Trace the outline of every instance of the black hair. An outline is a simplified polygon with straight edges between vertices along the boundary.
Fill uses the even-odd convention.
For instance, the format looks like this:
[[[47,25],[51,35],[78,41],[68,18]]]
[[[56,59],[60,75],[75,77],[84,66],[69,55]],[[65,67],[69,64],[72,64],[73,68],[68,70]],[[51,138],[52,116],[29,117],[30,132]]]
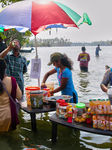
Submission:
[[[83,45],[82,50],[83,51],[87,50],[86,49]]]
[[[71,70],[73,69],[72,65],[73,67],[73,61],[69,58],[68,57],[66,54],[63,54],[63,56],[61,60],[61,64],[64,66],[65,66]]]
[[[6,63],[4,59],[2,58],[0,58],[0,77],[1,81],[4,79],[5,71],[6,67]],[[4,92],[4,89],[2,84],[0,81],[0,94],[1,96]]]

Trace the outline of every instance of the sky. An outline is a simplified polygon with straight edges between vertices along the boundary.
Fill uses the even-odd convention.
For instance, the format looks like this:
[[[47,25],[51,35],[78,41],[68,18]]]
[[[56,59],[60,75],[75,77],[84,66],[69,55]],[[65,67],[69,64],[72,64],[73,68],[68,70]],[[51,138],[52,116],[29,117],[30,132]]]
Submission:
[[[89,25],[85,23],[80,26],[79,28],[69,27],[66,29],[58,29],[58,31],[56,34],[56,29],[52,29],[51,31],[51,35],[49,35],[49,31],[43,31],[36,36],[38,38],[46,39],[47,38],[49,39],[58,37],[59,38],[70,39],[71,42],[85,42],[102,41],[112,40],[112,0],[55,0],[71,8],[72,9],[81,16],[83,16],[83,13],[87,13],[92,22],[92,24],[90,27]]]
[[[71,8],[72,9],[81,16],[83,16],[83,13],[87,13],[89,17],[92,22],[92,24],[90,27],[89,25],[85,23],[80,26],[79,25],[79,29],[74,27],[69,27],[66,29],[58,29],[58,32],[56,32],[56,29],[52,29],[51,31],[51,35],[50,36],[49,31],[42,31],[41,33],[37,34],[36,38],[49,39],[58,37],[59,38],[70,39],[71,42],[85,42],[102,41],[112,40],[112,0],[55,0]],[[46,0],[44,1],[48,1],[50,0]]]

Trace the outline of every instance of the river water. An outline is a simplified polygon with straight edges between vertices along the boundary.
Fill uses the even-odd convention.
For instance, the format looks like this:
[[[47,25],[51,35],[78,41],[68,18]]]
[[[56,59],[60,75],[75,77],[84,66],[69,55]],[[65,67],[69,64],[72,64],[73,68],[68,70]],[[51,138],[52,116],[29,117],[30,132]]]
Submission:
[[[56,143],[52,143],[51,138],[51,132],[52,126],[50,121],[49,123],[49,116],[51,116],[54,112],[38,114],[36,115],[37,131],[32,133],[31,128],[31,124],[30,115],[21,110],[19,114],[20,125],[18,125],[17,130],[14,131],[9,133],[4,133],[0,134],[0,149],[7,150],[25,150],[33,148],[35,150],[71,150],[75,149],[76,150],[105,150],[110,150],[112,147],[112,137],[110,136],[106,136],[95,134],[85,132],[72,129],[58,125],[58,130],[57,134],[58,138]],[[50,54],[57,52],[66,53],[70,59],[74,62],[74,67],[73,65],[74,70],[72,72],[74,85],[79,97],[79,102],[89,102],[89,99],[97,97],[101,94],[103,94],[102,90],[100,88],[100,84],[102,80],[103,76],[105,72],[105,65],[107,65],[111,67],[112,61],[111,57],[112,51],[112,47],[110,46],[103,46],[101,47],[102,51],[100,51],[99,57],[95,57],[95,47],[93,46],[86,46],[86,50],[90,55],[91,59],[89,63],[89,66],[88,73],[82,73],[80,72],[79,63],[77,60],[78,55],[81,51],[81,47],[39,47],[38,50],[38,57],[41,58],[41,71],[40,84],[41,82],[43,77],[46,72],[53,68],[53,66],[47,66],[47,64],[50,60]],[[32,79],[28,76],[30,76],[30,72],[31,64],[30,63],[28,67],[28,71],[24,76],[25,83],[25,87],[31,85],[38,85],[38,83],[37,79]],[[47,81],[56,83],[55,84],[55,88],[58,87],[58,82],[56,76],[57,75],[52,75]],[[34,59],[35,57],[35,50],[31,52],[33,53],[27,54],[21,54],[24,56],[29,60]]]

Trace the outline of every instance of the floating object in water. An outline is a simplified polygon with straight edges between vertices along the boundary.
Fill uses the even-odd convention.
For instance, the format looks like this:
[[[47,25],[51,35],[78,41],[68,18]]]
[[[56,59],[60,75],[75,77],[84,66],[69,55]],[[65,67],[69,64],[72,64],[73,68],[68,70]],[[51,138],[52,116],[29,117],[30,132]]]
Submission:
[[[31,53],[33,49],[34,51],[34,48],[33,48],[29,49],[20,49],[20,53]]]

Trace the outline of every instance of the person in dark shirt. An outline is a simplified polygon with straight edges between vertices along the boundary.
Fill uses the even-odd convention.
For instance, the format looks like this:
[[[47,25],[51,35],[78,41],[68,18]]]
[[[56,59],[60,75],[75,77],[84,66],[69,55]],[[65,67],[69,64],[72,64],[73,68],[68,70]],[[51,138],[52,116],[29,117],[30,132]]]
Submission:
[[[0,54],[5,48],[6,50],[6,46],[4,42],[3,44],[3,40],[0,36]]]
[[[95,53],[96,57],[99,57],[99,51],[101,51],[99,43],[97,48],[96,46],[96,50]]]
[[[90,60],[90,55],[84,51],[86,51],[86,49],[83,45],[82,50],[82,54],[81,52],[78,56],[78,59],[76,60],[80,61],[80,65],[79,63],[80,67],[80,70],[83,72],[88,72],[88,63]]]

